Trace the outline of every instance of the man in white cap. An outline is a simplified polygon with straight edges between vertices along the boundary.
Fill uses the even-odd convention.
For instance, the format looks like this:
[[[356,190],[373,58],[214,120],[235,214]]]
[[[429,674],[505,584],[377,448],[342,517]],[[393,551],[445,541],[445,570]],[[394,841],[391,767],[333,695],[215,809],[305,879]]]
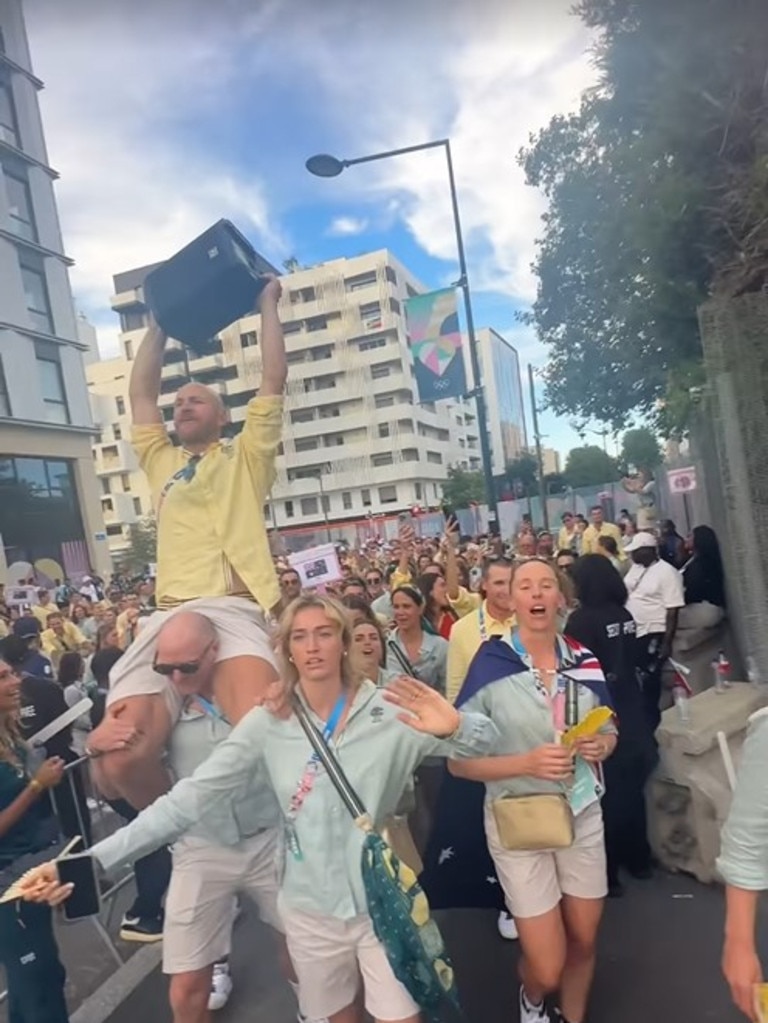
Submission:
[[[637,664],[641,675],[645,706],[651,725],[655,731],[660,721],[661,674],[664,663],[670,655],[677,626],[679,610],[685,605],[682,574],[670,564],[660,559],[657,539],[651,532],[638,532],[625,549],[633,563],[625,578],[628,593],[627,608],[635,619],[638,649]]]

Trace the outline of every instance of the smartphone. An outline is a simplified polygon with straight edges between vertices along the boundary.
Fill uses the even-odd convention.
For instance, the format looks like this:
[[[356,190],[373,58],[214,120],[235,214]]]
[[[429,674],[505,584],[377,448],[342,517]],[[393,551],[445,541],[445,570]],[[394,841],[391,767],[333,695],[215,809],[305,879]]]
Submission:
[[[74,888],[71,895],[63,904],[64,917],[68,920],[76,920],[96,915],[100,912],[101,900],[94,857],[89,852],[59,859],[56,865],[59,878],[62,884],[73,884]]]

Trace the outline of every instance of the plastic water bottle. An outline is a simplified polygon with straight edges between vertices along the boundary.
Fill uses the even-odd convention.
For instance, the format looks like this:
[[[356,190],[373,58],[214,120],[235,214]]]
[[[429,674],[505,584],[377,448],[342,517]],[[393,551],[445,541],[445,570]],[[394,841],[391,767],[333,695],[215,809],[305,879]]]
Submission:
[[[676,685],[673,689],[673,700],[678,712],[681,723],[685,725],[690,723],[689,693],[685,687]]]
[[[712,662],[716,692],[723,693],[731,688],[730,675],[731,668],[723,650],[720,650],[717,659]]]

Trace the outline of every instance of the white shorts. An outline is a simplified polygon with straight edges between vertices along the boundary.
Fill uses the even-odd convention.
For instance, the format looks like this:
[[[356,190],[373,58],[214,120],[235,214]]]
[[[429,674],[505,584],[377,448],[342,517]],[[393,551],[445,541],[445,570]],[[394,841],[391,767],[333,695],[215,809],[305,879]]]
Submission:
[[[301,1013],[309,1019],[320,1019],[331,1016],[354,1002],[358,991],[360,974],[363,979],[366,1011],[378,1020],[401,1020],[417,1015],[420,1010],[405,988],[394,975],[383,946],[375,936],[371,919],[367,914],[348,920],[318,916],[282,906],[282,914],[289,951],[298,980]]]
[[[262,920],[279,930],[283,930],[277,907],[281,834],[281,828],[270,828],[229,847],[214,844],[193,836],[186,837],[173,848],[173,869],[165,905],[165,920],[163,934],[163,972],[172,975],[200,970],[229,955],[235,910],[235,896],[239,893],[248,894],[256,904]]]
[[[557,906],[564,895],[587,899],[601,899],[607,895],[607,872],[602,811],[598,802],[576,817],[574,842],[570,847],[551,851],[513,851],[505,849],[500,843],[495,818],[490,803],[485,804],[485,827],[488,847],[495,864],[497,873],[504,892],[508,908],[513,917],[528,918],[543,915]]]
[[[172,609],[155,612],[142,627],[137,637],[110,672],[110,687],[107,697],[107,706],[124,697],[162,694],[165,698],[173,721],[177,721],[181,708],[181,700],[175,688],[167,679],[152,670],[158,632],[168,619],[179,612],[194,612],[206,616],[216,628],[219,645],[217,663],[241,656],[253,656],[264,660],[276,667],[276,657],[264,613],[259,605],[242,597],[215,597],[188,601]]]

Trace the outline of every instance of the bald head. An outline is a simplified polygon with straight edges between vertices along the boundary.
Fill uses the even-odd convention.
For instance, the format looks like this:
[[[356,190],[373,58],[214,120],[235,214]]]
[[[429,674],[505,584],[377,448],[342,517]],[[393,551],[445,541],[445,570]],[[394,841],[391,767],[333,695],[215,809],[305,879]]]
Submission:
[[[218,640],[215,627],[207,617],[193,612],[179,612],[171,617],[162,627],[158,633],[155,657],[155,664],[166,668],[175,667],[173,671],[163,671],[182,694],[200,693],[210,689],[218,648]],[[178,669],[182,665],[196,668],[186,673]]]
[[[174,405],[174,423],[178,437],[184,446],[203,449],[219,440],[223,429],[229,420],[228,412],[220,395],[209,387],[199,383],[190,383],[183,386],[177,393]]]

